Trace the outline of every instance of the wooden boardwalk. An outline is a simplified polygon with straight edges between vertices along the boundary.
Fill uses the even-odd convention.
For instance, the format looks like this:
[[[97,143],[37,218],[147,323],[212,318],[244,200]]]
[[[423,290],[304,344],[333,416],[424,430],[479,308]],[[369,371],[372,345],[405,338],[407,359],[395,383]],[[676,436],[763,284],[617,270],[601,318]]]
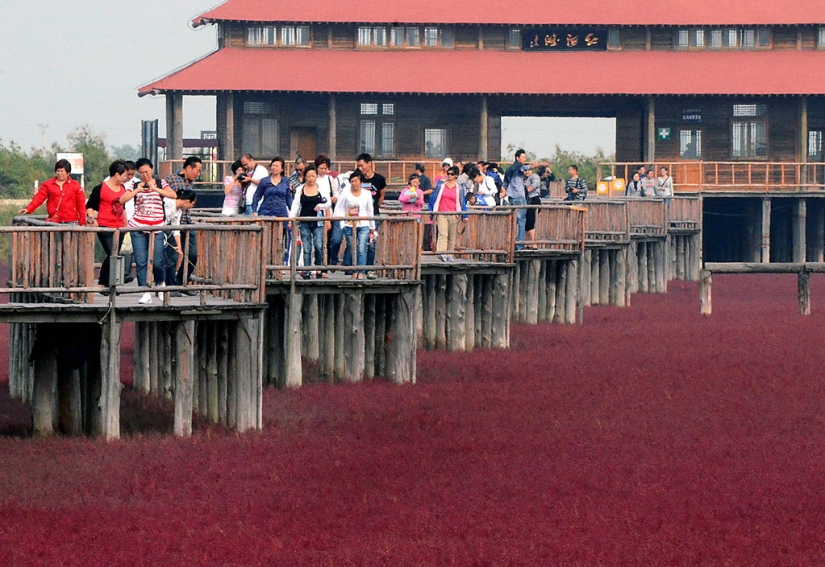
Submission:
[[[191,434],[193,412],[242,431],[262,427],[262,389],[270,384],[280,387],[300,387],[309,368],[321,379],[355,381],[380,376],[398,383],[415,382],[415,352],[419,347],[443,349],[509,348],[510,321],[581,323],[586,304],[628,305],[631,292],[663,291],[662,278],[698,276],[698,246],[690,247],[701,232],[701,200],[668,208],[659,200],[639,205],[629,200],[592,200],[582,206],[546,205],[538,209],[535,241],[517,243],[515,208],[471,212],[450,261],[422,248],[423,224],[408,216],[383,216],[372,279],[354,280],[344,267],[320,266],[330,277],[303,279],[296,254],[287,254],[286,224],[296,231],[298,220],[205,215],[183,229],[196,231],[200,253],[191,284],[164,289],[165,300],[141,306],[137,299],[150,288],[138,288],[135,283],[111,287],[108,295],[96,284],[93,252],[97,231],[113,232],[116,243],[126,231],[45,224],[28,216],[5,230],[11,240],[11,279],[0,292],[9,295],[9,303],[0,305],[0,321],[11,323],[10,386],[12,395],[31,403],[36,433],[45,435],[57,431],[119,437],[120,337],[123,322],[135,323],[135,389],[171,399],[175,407],[174,434]],[[678,249],[682,260],[671,261],[666,254]],[[680,248],[670,238],[686,238]],[[516,251],[516,243],[536,247]],[[172,298],[170,291],[193,293]]]

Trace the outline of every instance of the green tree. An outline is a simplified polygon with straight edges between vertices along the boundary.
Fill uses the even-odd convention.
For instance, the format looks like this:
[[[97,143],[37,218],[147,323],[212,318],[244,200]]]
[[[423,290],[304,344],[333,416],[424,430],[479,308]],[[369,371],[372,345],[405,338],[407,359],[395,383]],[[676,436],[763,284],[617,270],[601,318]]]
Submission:
[[[0,140],[0,197],[7,198],[29,198],[33,195],[35,182],[41,182],[53,176],[54,153],[46,150],[31,150],[27,152],[14,142],[5,145]]]
[[[102,182],[108,175],[108,167],[113,160],[106,146],[104,134],[96,133],[88,124],[75,129],[68,134],[67,139],[71,152],[83,153],[84,163],[84,173],[86,181],[87,192],[94,186]]]
[[[111,155],[118,159],[129,160],[135,161],[141,157],[141,149],[142,148],[126,144],[127,145],[115,146],[111,147]]]

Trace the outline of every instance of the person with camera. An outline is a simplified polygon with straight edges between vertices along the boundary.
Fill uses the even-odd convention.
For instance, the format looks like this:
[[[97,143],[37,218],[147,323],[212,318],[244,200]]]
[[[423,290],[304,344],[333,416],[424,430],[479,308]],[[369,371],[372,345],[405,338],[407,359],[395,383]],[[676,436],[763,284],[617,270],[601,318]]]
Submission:
[[[232,174],[225,177],[223,182],[225,195],[222,207],[222,215],[227,216],[233,216],[245,213],[245,189],[244,184],[240,179],[245,173],[240,160],[237,160],[230,165]]]
[[[260,181],[269,175],[266,168],[256,162],[252,155],[248,153],[239,158],[245,172],[237,178],[245,187],[245,215],[252,215],[253,211],[252,203]]]
[[[165,224],[164,198],[175,199],[177,194],[169,186],[167,182],[154,177],[153,164],[148,158],[140,158],[136,163],[139,180],[119,198],[124,205],[130,201],[134,201],[134,213],[126,226],[134,228],[143,228],[147,230],[131,232],[132,243],[137,275],[138,285],[144,288],[147,284],[147,272],[150,244],[150,238],[154,241],[153,255],[153,273],[155,286],[163,287],[167,283],[174,286],[174,262],[170,273],[168,262],[168,253],[166,249],[169,234],[157,229]],[[152,295],[147,292],[139,300],[140,304],[152,303]],[[157,295],[162,298],[161,291]]]

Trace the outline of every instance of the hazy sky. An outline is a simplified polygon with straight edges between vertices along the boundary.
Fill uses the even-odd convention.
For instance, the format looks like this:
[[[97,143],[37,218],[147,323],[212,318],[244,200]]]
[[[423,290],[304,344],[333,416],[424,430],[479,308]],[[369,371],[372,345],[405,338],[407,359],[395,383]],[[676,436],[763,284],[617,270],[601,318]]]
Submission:
[[[161,135],[165,132],[165,97],[137,97],[137,88],[215,49],[216,33],[212,25],[192,31],[188,26],[192,18],[217,4],[220,0],[0,0],[0,139],[4,144],[13,140],[24,147],[41,146],[41,130],[37,124],[46,124],[45,141],[47,146],[54,141],[65,143],[66,134],[84,123],[105,134],[109,145],[140,145],[140,120],[159,118]],[[215,129],[214,97],[184,97],[184,136],[200,136],[200,129]]]
[[[0,127],[0,141],[6,145],[13,140],[25,148],[41,146],[41,138],[47,147],[54,141],[65,144],[67,134],[76,127],[86,124],[105,135],[108,145],[140,145],[140,120],[159,119],[160,136],[165,136],[165,97],[137,97],[137,88],[215,50],[217,30],[212,25],[193,30],[188,26],[193,17],[219,4],[221,0],[0,0]],[[606,119],[559,119],[507,118],[502,125],[503,148],[510,143],[521,145],[541,156],[549,156],[557,142],[569,150],[591,153],[601,146],[607,155],[615,149],[615,121]],[[215,97],[186,96],[184,100],[184,137],[200,137],[200,131],[215,129]]]

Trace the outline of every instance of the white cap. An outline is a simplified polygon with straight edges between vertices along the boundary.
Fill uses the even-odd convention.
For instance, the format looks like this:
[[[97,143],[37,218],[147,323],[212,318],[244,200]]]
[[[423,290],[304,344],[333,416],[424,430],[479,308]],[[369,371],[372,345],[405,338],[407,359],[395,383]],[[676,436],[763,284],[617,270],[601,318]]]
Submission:
[[[448,157],[447,157],[442,160],[442,165],[446,164],[450,167],[452,167],[454,165],[452,159]]]

